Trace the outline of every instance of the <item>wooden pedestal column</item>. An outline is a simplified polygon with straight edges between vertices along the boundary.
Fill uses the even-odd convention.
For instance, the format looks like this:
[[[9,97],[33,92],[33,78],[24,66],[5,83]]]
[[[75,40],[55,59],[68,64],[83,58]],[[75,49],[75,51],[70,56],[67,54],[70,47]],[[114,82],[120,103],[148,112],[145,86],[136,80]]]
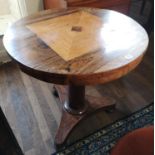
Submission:
[[[64,105],[64,109],[71,114],[75,115],[79,115],[83,114],[86,110],[87,109],[87,105],[85,101],[85,86],[76,86],[71,84],[70,86],[69,84],[68,91],[68,98],[65,102]]]
[[[73,7],[73,8],[55,10],[50,10],[38,13],[20,20],[11,26],[5,34],[3,41],[5,47],[9,55],[15,60],[22,70],[24,72],[40,80],[56,84],[68,85],[67,90],[63,87],[58,85],[55,86],[58,92],[61,102],[63,103],[62,116],[60,124],[55,140],[56,145],[60,145],[64,143],[71,132],[80,121],[100,109],[108,109],[114,107],[114,101],[106,97],[102,98],[98,98],[85,95],[84,85],[104,84],[122,77],[135,68],[141,61],[147,49],[149,41],[146,31],[137,22],[130,18],[114,11],[91,8],[77,8]],[[77,85],[70,84],[72,83]]]
[[[80,86],[72,85],[66,86],[54,85],[55,91],[57,92],[61,102],[63,105],[62,112],[62,116],[59,128],[58,127],[57,133],[55,139],[55,144],[57,148],[61,147],[65,142],[72,131],[77,125],[80,121],[86,118],[95,112],[101,109],[110,110],[108,109],[113,109],[115,106],[115,101],[112,99],[107,97],[103,97],[99,98],[93,96],[85,95],[85,86]]]

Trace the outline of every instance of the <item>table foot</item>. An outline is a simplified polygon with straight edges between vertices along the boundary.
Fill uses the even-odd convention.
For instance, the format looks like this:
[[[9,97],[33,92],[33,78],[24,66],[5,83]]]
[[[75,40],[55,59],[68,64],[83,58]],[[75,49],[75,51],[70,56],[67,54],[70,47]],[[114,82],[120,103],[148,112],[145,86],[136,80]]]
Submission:
[[[100,110],[107,110],[114,109],[115,107],[115,102],[113,99],[106,97],[100,97],[100,98],[88,95],[87,94],[85,98],[85,102],[87,106],[87,107],[85,112],[81,114],[73,114],[67,111],[66,108],[63,108],[62,112],[62,116],[60,124],[55,138],[55,142],[56,148],[60,148],[66,141],[68,137],[72,131],[80,122],[81,121],[96,112]],[[58,85],[54,85],[54,86],[58,93],[61,103],[65,104],[67,93],[67,88],[63,86]]]

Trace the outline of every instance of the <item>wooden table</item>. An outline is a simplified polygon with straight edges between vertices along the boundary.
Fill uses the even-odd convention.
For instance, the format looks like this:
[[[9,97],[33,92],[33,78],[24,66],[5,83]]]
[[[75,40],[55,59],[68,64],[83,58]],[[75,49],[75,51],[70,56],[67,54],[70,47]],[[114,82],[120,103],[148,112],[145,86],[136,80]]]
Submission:
[[[148,36],[144,29],[136,22],[130,18],[114,11],[86,8],[68,8],[70,9],[52,10],[44,11],[22,19],[15,23],[9,28],[4,37],[4,44],[9,54],[19,65],[22,71],[38,79],[48,82],[56,84],[55,87],[63,104],[61,122],[55,138],[55,142],[57,146],[63,144],[71,132],[78,123],[97,110],[113,108],[115,105],[115,100],[107,97],[103,98],[97,98],[85,95],[85,85],[103,84],[119,78],[125,75],[136,67],[141,61],[148,45]],[[59,85],[68,85],[65,88]]]

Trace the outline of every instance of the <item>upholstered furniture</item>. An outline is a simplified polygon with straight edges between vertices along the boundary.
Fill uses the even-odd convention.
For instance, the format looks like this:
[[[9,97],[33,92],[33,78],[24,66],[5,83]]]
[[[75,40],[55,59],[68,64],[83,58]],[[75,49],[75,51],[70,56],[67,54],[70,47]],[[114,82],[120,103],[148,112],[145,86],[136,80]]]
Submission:
[[[120,140],[116,145],[112,151],[111,155],[153,155],[154,145],[153,136],[154,132],[154,128],[155,127],[151,126],[149,127],[138,129],[128,134],[121,139]]]
[[[69,7],[89,7],[104,8],[114,10],[127,14],[129,9],[130,3],[131,0],[44,0],[44,8],[47,9],[55,8],[66,7],[64,6]]]

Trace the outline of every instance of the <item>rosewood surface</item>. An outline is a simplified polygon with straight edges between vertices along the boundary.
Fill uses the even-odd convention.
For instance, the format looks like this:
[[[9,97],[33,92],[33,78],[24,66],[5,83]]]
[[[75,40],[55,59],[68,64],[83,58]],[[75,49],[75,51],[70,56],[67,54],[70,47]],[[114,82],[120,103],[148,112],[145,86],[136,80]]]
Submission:
[[[113,11],[87,8],[73,8],[69,9],[64,9],[51,11],[51,10],[42,12],[23,19],[17,22],[11,27],[8,30],[4,38],[4,44],[9,54],[19,65],[24,72],[34,77],[47,82],[51,82],[57,84],[69,84],[68,95],[64,104],[62,119],[56,137],[56,144],[62,144],[75,126],[84,118],[91,113],[103,107],[106,108],[115,106],[113,102],[109,100],[102,100],[104,104],[100,101],[91,99],[85,100],[84,85],[105,83],[119,78],[125,75],[136,67],[141,61],[148,45],[148,36],[144,29],[136,22],[130,18],[122,14]],[[76,27],[80,27],[80,31],[72,31]],[[61,55],[66,51],[67,55],[67,59]],[[71,19],[76,17],[75,13],[78,13],[76,20]],[[59,91],[59,96],[63,95],[61,91]],[[89,21],[87,26],[84,21]],[[83,54],[77,55],[78,51]],[[61,25],[59,22],[61,18]],[[66,124],[68,124],[66,129]]]
[[[115,100],[109,97],[95,97],[90,95],[86,95],[84,104],[84,96],[85,91],[84,90],[84,86],[82,87],[81,85],[80,87],[76,89],[74,88],[70,88],[71,86],[68,88],[60,85],[54,85],[55,88],[58,93],[60,100],[62,104],[66,104],[67,99],[67,95],[69,99],[71,96],[71,99],[69,100],[74,107],[70,106],[68,106],[72,108],[76,110],[74,111],[71,109],[68,113],[67,110],[63,110],[63,112],[59,128],[56,134],[55,140],[55,144],[56,142],[58,148],[65,142],[71,133],[71,132],[81,121],[94,113],[98,112],[100,110],[111,110],[115,108]],[[79,96],[82,98],[78,98],[79,92],[81,95],[81,89],[83,89],[82,93],[83,95],[83,96]],[[74,90],[70,94],[70,90],[71,90],[74,89],[76,90],[76,94],[73,93],[75,93]],[[77,115],[77,110],[78,112],[79,110],[78,114],[80,114],[81,115]],[[69,92],[66,90],[69,89]],[[74,114],[76,115],[72,115],[72,113]],[[85,106],[84,108],[82,107]]]
[[[122,14],[113,11],[87,8],[83,9],[77,8],[72,9],[53,10],[44,11],[39,13],[23,19],[15,23],[6,33],[4,40],[4,44],[9,54],[23,69],[27,73],[42,80],[59,84],[67,84],[72,83],[80,85],[105,83],[118,78],[126,74],[137,66],[141,60],[145,51],[146,51],[148,44],[148,38],[147,34],[143,28],[136,22],[130,18]],[[89,51],[88,53],[76,58],[66,61],[40,39],[38,38],[36,34],[27,28],[26,26],[34,23],[46,21],[53,18],[54,19],[57,17],[72,13],[79,10],[82,10],[94,15],[101,19],[102,25],[92,30],[96,33],[93,32],[94,37],[99,37],[99,44],[97,49],[93,51]],[[74,37],[71,44],[75,44],[77,46],[81,46],[82,42],[80,42],[80,32],[75,33],[75,38]],[[72,26],[77,26],[79,21],[76,21],[65,27],[67,31],[72,31]],[[58,48],[64,48],[68,45],[60,44]],[[87,25],[87,30],[82,31],[92,31],[91,27]],[[64,33],[64,36],[66,39],[70,36],[66,35],[69,33]],[[60,38],[59,42],[63,42],[65,40]],[[95,44],[96,42],[91,41],[90,43]],[[89,44],[90,47],[94,45]],[[78,40],[75,39],[78,36]],[[50,35],[52,36],[52,31]],[[82,25],[84,28],[86,27]]]

